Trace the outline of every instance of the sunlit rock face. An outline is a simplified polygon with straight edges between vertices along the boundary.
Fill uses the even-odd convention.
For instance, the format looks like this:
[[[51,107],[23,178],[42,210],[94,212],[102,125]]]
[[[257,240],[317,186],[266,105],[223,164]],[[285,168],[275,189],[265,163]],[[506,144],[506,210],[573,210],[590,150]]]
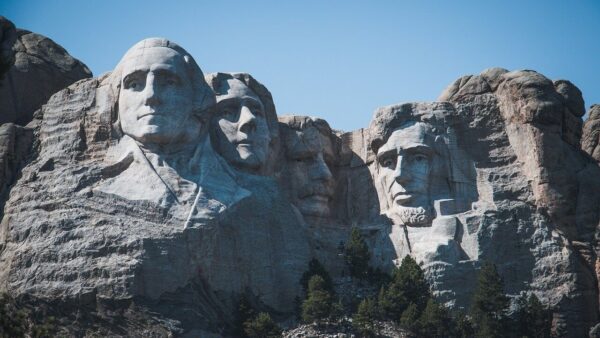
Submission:
[[[495,68],[486,70],[479,75],[463,77],[448,87],[439,98],[453,103],[469,131],[457,138],[469,156],[475,160],[478,180],[479,201],[485,200],[493,209],[484,213],[477,230],[479,258],[494,261],[502,272],[509,290],[530,289],[557,308],[554,318],[554,328],[559,336],[585,336],[590,325],[598,320],[597,249],[596,239],[599,222],[600,194],[600,167],[580,149],[582,119],[584,108],[580,91],[568,81],[552,81],[533,71],[509,71]]]
[[[337,131],[320,118],[293,115],[277,117],[270,92],[247,73],[216,73],[205,76],[189,52],[167,39],[151,38],[134,45],[109,75],[80,81],[53,95],[26,129],[4,124],[0,129],[0,150],[15,155],[0,158],[6,166],[22,166],[22,170],[0,172],[17,182],[2,191],[8,196],[0,228],[0,289],[33,304],[98,313],[120,322],[118,329],[108,321],[85,322],[57,314],[66,335],[82,335],[88,331],[117,336],[136,331],[143,335],[226,336],[239,296],[246,295],[253,305],[283,321],[294,317],[295,298],[301,296],[299,281],[311,258],[316,257],[329,269],[338,288],[348,278],[340,250],[353,225],[363,232],[372,253],[371,266],[390,272],[408,254],[421,264],[439,300],[456,309],[468,308],[482,261],[496,263],[510,295],[531,291],[554,308],[553,326],[557,337],[582,337],[598,321],[597,244],[600,209],[600,168],[594,158],[596,146],[595,107],[582,130],[583,102],[579,90],[568,81],[551,81],[536,72],[493,69],[461,78],[447,88],[437,102],[396,104],[377,109],[368,127],[350,132]],[[27,139],[32,148],[20,145],[17,139]]]

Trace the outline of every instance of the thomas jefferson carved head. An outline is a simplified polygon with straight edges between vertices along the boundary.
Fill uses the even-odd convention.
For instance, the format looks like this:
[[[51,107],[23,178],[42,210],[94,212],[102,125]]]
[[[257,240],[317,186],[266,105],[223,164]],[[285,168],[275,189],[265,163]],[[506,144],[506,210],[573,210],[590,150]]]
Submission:
[[[334,191],[334,180],[331,170],[335,155],[334,143],[332,139],[332,132],[327,122],[321,119],[301,116],[286,116],[280,117],[283,146],[285,155],[284,168],[281,177],[282,184],[287,191],[291,201],[299,210],[301,214],[305,216],[325,218],[330,216],[331,203]]]
[[[373,174],[380,201],[381,211],[387,214],[394,222],[409,226],[427,226],[435,215],[434,200],[461,200],[471,198],[461,187],[466,183],[473,183],[464,178],[468,163],[458,163],[458,150],[450,152],[449,145],[454,141],[455,136],[447,121],[455,110],[450,103],[419,103],[385,107],[376,112],[370,127],[371,138],[371,149],[375,157]]]
[[[229,74],[225,73],[216,73],[207,75],[207,81],[216,93],[217,105],[210,124],[211,139],[218,152],[233,166],[245,171],[255,173],[264,173],[266,165],[273,151],[271,146],[278,137],[278,130],[274,104],[268,90],[248,74],[240,73]]]
[[[208,107],[214,105],[214,95],[204,80],[202,72],[192,57],[182,48],[169,40],[158,38],[151,38],[140,41],[128,50],[111,75],[113,87],[118,94],[118,99],[112,118],[117,119],[116,130],[131,137],[142,144],[156,144],[161,145],[191,142],[199,136],[206,118],[205,113]]]

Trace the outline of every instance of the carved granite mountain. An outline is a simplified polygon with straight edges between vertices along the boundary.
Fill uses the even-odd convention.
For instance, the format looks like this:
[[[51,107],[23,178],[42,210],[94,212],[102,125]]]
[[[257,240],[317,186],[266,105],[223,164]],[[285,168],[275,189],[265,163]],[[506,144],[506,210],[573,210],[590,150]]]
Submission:
[[[176,320],[188,333],[198,329],[218,329],[233,314],[231,310],[240,294],[250,291],[257,305],[286,313],[294,312],[294,300],[300,289],[298,281],[311,256],[304,228],[291,207],[282,196],[274,179],[233,171],[212,149],[202,115],[215,103],[214,95],[204,81],[201,71],[190,56],[180,47],[166,40],[148,39],[133,47],[111,75],[78,82],[53,96],[41,111],[42,121],[35,130],[36,144],[32,160],[11,192],[1,230],[0,279],[5,290],[17,295],[26,295],[36,302],[58,302],[57,309],[84,303],[96,307],[118,304],[142,304],[165,319]],[[164,144],[153,143],[153,135],[129,118],[138,111],[128,109],[140,93],[133,89],[129,59],[139,68],[138,52],[148,56],[148,64],[175,63],[174,73],[158,73],[157,87],[165,83],[158,75],[176,78],[195,90],[189,94],[197,109],[160,96],[156,108],[157,114],[176,104],[186,125],[197,123],[198,129],[190,128],[185,142],[177,135],[171,138],[171,131],[185,132],[186,128],[165,129],[156,134],[168,139]],[[119,89],[123,77],[127,78],[126,85]],[[84,329],[75,326],[71,334]],[[115,89],[129,92],[120,96]]]
[[[205,77],[191,55],[170,40],[151,38],[134,45],[109,75],[80,81],[53,95],[32,124],[34,145],[21,176],[11,190],[0,228],[0,289],[57,317],[62,335],[161,336],[226,336],[239,298],[245,294],[256,308],[270,311],[281,322],[293,322],[295,298],[302,295],[299,279],[314,256],[328,268],[341,295],[348,285],[347,273],[339,249],[353,226],[358,226],[369,242],[373,266],[389,271],[409,254],[422,264],[436,297],[455,309],[467,309],[482,261],[496,263],[510,295],[531,291],[553,308],[553,330],[558,337],[583,337],[598,321],[597,243],[600,208],[600,166],[581,149],[583,102],[580,91],[568,81],[551,81],[536,72],[493,69],[457,80],[444,91],[439,102],[398,104],[377,109],[369,126],[353,132],[334,131],[324,120],[306,116],[276,116],[270,92],[247,73],[216,73]],[[73,313],[84,313],[84,319],[75,320]]]

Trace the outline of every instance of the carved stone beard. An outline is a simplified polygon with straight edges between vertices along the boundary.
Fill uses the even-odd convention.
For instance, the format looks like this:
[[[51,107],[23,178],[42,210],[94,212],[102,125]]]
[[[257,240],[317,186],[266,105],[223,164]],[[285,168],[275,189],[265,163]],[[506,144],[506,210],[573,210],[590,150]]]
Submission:
[[[397,206],[389,211],[389,217],[393,220],[395,224],[398,224],[411,227],[425,227],[430,226],[433,219],[434,215],[433,211],[431,207],[426,208],[420,207],[411,207]]]

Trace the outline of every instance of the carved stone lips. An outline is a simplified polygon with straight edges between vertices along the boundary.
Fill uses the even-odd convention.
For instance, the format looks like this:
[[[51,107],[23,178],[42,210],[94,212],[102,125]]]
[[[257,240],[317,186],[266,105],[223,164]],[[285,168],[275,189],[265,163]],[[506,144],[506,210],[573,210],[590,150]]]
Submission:
[[[318,194],[314,194],[312,195],[306,196],[304,199],[310,200],[316,202],[324,203],[328,203],[330,199],[330,196],[327,196]]]
[[[394,201],[399,202],[405,202],[411,199],[412,198],[412,194],[409,192],[403,191],[405,192],[399,192],[394,194],[393,197]]]
[[[146,116],[153,116],[162,115],[158,113],[157,112],[153,110],[151,111],[150,111],[139,116],[138,119],[140,119]]]

